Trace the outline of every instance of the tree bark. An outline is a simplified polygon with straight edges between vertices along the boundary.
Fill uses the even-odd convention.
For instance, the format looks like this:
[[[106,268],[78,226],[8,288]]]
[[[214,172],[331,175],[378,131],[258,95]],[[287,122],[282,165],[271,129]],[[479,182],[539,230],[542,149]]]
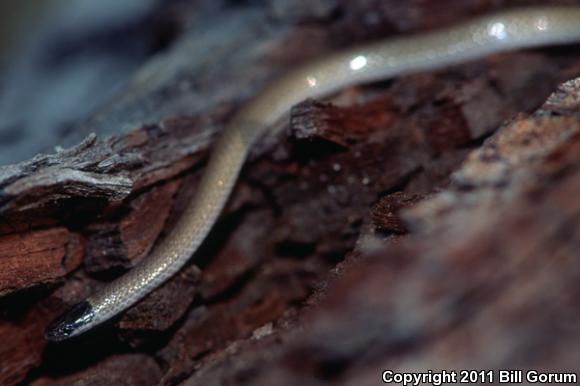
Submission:
[[[229,57],[230,63],[215,69],[186,47],[201,35],[192,33],[146,67],[156,75],[120,95],[119,103],[104,107],[87,122],[89,129],[99,122],[139,122],[132,131],[102,139],[90,134],[81,144],[0,169],[0,341],[0,384],[69,385],[81,381],[89,385],[268,384],[378,384],[383,370],[531,368],[574,371],[580,330],[577,302],[580,240],[580,80],[580,56],[577,46],[495,55],[480,61],[345,90],[326,100],[307,100],[293,107],[281,133],[264,138],[254,149],[223,216],[189,266],[119,318],[69,343],[47,344],[42,335],[49,320],[138,263],[170,230],[196,189],[212,141],[234,111],[261,86],[296,63],[344,46],[383,36],[426,30],[493,9],[487,2],[451,1],[444,10],[436,2],[331,1],[293,2],[273,0],[262,6],[241,6],[239,11],[207,9],[213,18],[239,33],[231,40],[248,39],[244,48],[215,51],[213,60]],[[200,88],[172,94],[193,77]],[[226,38],[214,30],[199,45]],[[185,117],[183,103],[189,100],[199,103]]]

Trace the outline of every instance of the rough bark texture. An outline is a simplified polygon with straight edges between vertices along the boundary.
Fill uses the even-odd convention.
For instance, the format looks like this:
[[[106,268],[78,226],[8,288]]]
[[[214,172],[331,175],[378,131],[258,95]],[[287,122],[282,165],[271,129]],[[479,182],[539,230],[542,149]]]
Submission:
[[[248,39],[245,46],[232,53],[216,50],[214,60],[227,55],[231,63],[215,68],[185,49],[193,38],[207,45],[229,36],[190,33],[147,68],[151,77],[138,76],[140,87],[129,90],[85,124],[89,128],[97,122],[140,122],[129,132],[101,140],[90,135],[78,146],[0,169],[0,384],[67,385],[214,385],[379,384],[384,369],[530,368],[574,371],[577,365],[580,330],[578,307],[580,256],[580,81],[563,81],[580,76],[579,46],[493,56],[484,60],[343,91],[329,100],[308,100],[293,108],[281,134],[264,139],[255,150],[220,221],[191,264],[123,316],[76,340],[49,346],[41,334],[53,317],[136,264],[166,235],[196,189],[211,141],[235,108],[270,78],[298,62],[339,47],[380,36],[432,28],[493,8],[485,1],[450,1],[445,9],[437,2],[271,1],[263,5],[220,10],[195,0],[191,20],[211,16],[238,32],[232,40]],[[198,101],[186,117],[182,117],[185,102]],[[187,78],[199,86],[187,88]]]

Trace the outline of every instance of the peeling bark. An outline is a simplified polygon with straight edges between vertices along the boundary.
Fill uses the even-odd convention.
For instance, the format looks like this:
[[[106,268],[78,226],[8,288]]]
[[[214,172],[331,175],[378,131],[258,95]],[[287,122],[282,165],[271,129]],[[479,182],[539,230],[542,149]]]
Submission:
[[[1,385],[137,384],[377,384],[383,369],[537,367],[543,369],[574,369],[577,352],[576,278],[579,225],[580,82],[571,80],[552,93],[563,80],[580,76],[580,58],[575,47],[500,55],[459,66],[346,90],[326,100],[308,100],[294,107],[281,132],[267,137],[254,149],[225,212],[191,264],[124,315],[77,340],[58,345],[47,345],[42,335],[46,324],[56,315],[135,265],[169,233],[195,191],[212,141],[237,106],[278,73],[300,61],[340,46],[408,30],[428,29],[493,7],[486,2],[452,1],[440,21],[423,15],[434,7],[426,3],[310,1],[297,14],[286,10],[289,2],[272,0],[267,8],[240,10],[240,20],[250,17],[272,27],[256,33],[256,24],[248,25],[240,39],[255,35],[247,50],[235,53],[239,65],[196,72],[196,83],[208,96],[206,101],[183,89],[189,78],[187,66],[202,66],[204,58],[192,57],[185,40],[150,65],[150,83],[126,91],[118,101],[92,118],[87,128],[105,120],[142,120],[132,131],[99,140],[92,134],[77,146],[0,169],[0,339],[0,381]],[[178,110],[188,98],[198,101],[190,116],[182,117]],[[150,120],[147,106],[157,106],[170,117]],[[369,25],[368,12],[387,24]],[[304,49],[304,36],[314,36],[310,49]],[[171,63],[166,72],[152,71]]]

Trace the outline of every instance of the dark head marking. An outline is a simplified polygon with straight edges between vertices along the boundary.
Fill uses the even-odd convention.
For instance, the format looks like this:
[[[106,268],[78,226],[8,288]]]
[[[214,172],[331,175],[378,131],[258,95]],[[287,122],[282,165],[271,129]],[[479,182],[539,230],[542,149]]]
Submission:
[[[94,317],[94,313],[91,305],[86,301],[79,303],[74,306],[66,313],[50,323],[46,330],[45,334],[46,340],[57,342],[70,338],[78,333],[80,328],[91,322]]]

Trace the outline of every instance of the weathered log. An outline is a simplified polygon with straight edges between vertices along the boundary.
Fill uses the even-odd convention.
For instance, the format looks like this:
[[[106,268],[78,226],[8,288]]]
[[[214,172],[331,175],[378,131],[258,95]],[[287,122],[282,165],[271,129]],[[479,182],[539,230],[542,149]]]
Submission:
[[[82,238],[62,227],[33,231],[0,237],[0,295],[42,284],[49,284],[61,278],[79,267],[83,254]]]
[[[516,368],[550,372],[574,372],[578,355],[579,316],[577,303],[580,237],[580,206],[577,198],[580,184],[580,79],[563,85],[540,110],[530,116],[522,116],[503,127],[470,155],[453,177],[452,186],[404,211],[403,216],[411,234],[404,238],[381,238],[372,227],[362,233],[358,244],[308,314],[288,330],[282,326],[269,329],[269,334],[251,337],[220,357],[208,357],[185,385],[216,385],[235,381],[248,374],[253,385],[319,384],[374,385],[381,381],[383,371],[408,371],[484,369],[494,371],[496,382],[499,370]],[[382,219],[392,208],[378,205],[375,210]]]
[[[297,380],[377,384],[382,368],[468,366],[496,366],[485,360],[497,352],[502,337],[519,331],[517,323],[526,323],[526,331],[509,342],[503,364],[512,366],[526,340],[553,350],[559,355],[529,358],[521,366],[566,367],[575,353],[573,344],[577,326],[573,298],[578,219],[576,206],[580,83],[569,82],[533,115],[517,115],[537,109],[562,80],[580,75],[579,57],[574,48],[499,55],[481,61],[368,86],[353,87],[326,101],[308,101],[295,107],[280,136],[264,139],[251,156],[225,213],[192,264],[120,318],[73,342],[47,346],[41,335],[47,323],[67,305],[80,300],[137,263],[168,233],[196,189],[210,143],[236,107],[275,75],[296,62],[349,43],[461,19],[461,14],[484,10],[457,4],[458,13],[448,12],[438,20],[414,16],[419,9],[432,10],[433,5],[413,4],[391,8],[380,2],[303,2],[308,6],[285,20],[284,1],[273,1],[269,10],[244,10],[222,22],[245,32],[235,38],[245,40],[249,49],[235,51],[235,66],[225,66],[219,77],[192,56],[185,41],[149,65],[150,71],[172,62],[171,70],[131,89],[89,121],[86,127],[139,122],[132,131],[99,141],[91,135],[81,145],[0,169],[0,289],[3,293],[0,335],[8,343],[0,348],[0,384],[13,385],[23,381],[39,385],[66,384],[77,382],[143,384],[140,372],[155,380],[152,384],[176,385],[193,374],[192,384],[296,384]],[[200,88],[178,93],[193,68]],[[198,102],[187,117],[179,118],[186,100]],[[562,332],[546,338],[538,333],[553,326]],[[369,24],[368,11],[386,24]],[[259,23],[273,23],[272,29],[256,32]],[[568,315],[565,325],[554,322],[557,314]],[[304,49],[304,36],[317,37]],[[496,131],[503,121],[517,118]]]

